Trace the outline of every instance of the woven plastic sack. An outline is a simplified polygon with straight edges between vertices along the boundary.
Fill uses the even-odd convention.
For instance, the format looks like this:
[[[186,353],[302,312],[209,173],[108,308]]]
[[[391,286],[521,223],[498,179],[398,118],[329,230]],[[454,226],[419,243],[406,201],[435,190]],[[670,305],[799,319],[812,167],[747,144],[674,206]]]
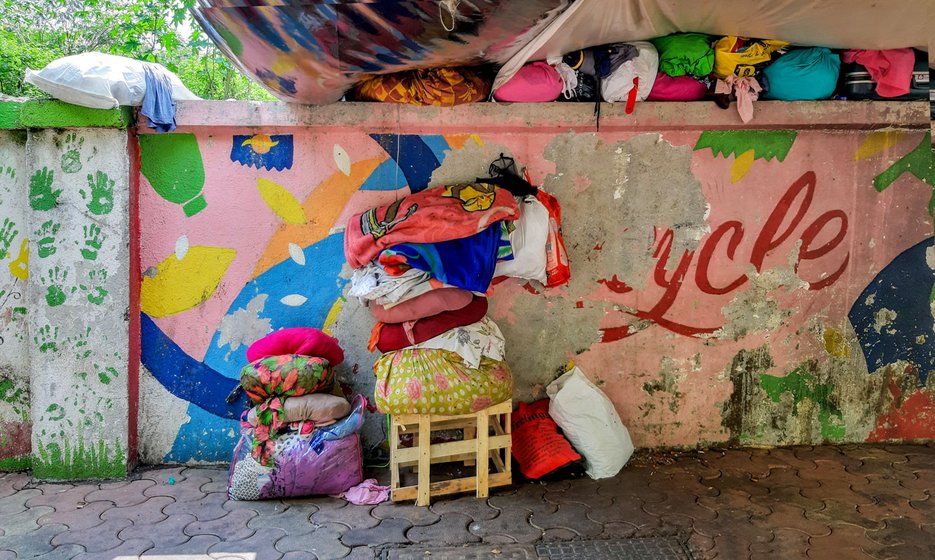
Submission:
[[[270,466],[262,466],[250,455],[250,443],[253,438],[253,430],[245,428],[235,449],[229,473],[228,496],[234,500],[253,500],[339,494],[363,480],[361,449],[358,432],[362,424],[367,400],[359,394],[352,403],[351,413],[334,424],[303,435],[300,430],[287,432],[277,438],[275,451]]]
[[[546,247],[546,275],[547,279],[545,286],[551,288],[567,283],[570,278],[570,267],[567,252],[561,230],[561,209],[557,199],[541,189],[536,193],[536,198],[545,206],[549,213],[549,229]]]
[[[59,100],[89,108],[110,109],[121,105],[141,106],[146,89],[143,62],[129,58],[94,52],[88,52],[54,60],[41,70],[26,70],[24,80]],[[201,99],[185,87],[176,75],[166,70],[171,82],[173,100],[196,100]]]
[[[594,479],[613,477],[622,469],[632,455],[634,448],[627,429],[622,423],[612,402],[602,391],[589,381],[576,366],[547,386],[547,393],[550,398],[549,414],[562,429],[565,435],[587,462],[587,474]]]
[[[784,48],[790,43],[784,41],[751,39],[734,36],[727,36],[718,40],[714,46],[715,51],[714,74],[719,78],[723,79],[732,74],[742,77],[753,77],[758,73]]]
[[[549,399],[542,399],[530,404],[521,402],[511,418],[512,436],[512,454],[519,464],[521,472],[528,479],[537,480],[571,463],[581,460],[581,456],[572,447],[566,438],[558,432],[558,425],[549,415]]]
[[[539,61],[525,65],[508,81],[494,93],[494,97],[497,101],[506,102],[547,102],[554,101],[562,94],[564,82],[558,71],[550,65],[544,62]]]
[[[824,47],[794,49],[766,67],[763,71],[770,87],[764,94],[764,99],[788,100],[815,100],[826,99],[832,96],[837,84],[841,63],[839,55]]]
[[[423,69],[373,76],[360,82],[357,86],[353,95],[356,99],[374,101],[417,105],[452,106],[466,103],[486,101],[491,84],[469,68],[443,68]]]
[[[645,41],[636,41],[629,44],[637,48],[639,54],[636,58],[627,61],[622,64],[601,82],[601,95],[604,100],[610,102],[621,102],[628,101],[629,94],[634,86],[634,80],[637,79],[637,92],[635,100],[640,101],[646,100],[652,89],[658,71],[659,57],[653,44]]]

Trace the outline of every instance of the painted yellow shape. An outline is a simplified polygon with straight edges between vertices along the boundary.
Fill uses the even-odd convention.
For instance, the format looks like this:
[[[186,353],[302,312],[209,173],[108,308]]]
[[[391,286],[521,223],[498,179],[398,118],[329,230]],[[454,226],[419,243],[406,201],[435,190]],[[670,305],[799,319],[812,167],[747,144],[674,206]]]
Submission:
[[[20,249],[18,257],[9,264],[10,274],[21,281],[26,281],[29,275],[28,268],[28,259],[29,255],[27,239],[23,239]]]
[[[344,208],[357,190],[385,159],[375,158],[352,163],[349,176],[339,170],[320,184],[312,191],[303,204],[305,214],[313,218],[305,224],[282,224],[278,231],[274,233],[253,272],[254,278],[277,264],[290,257],[289,244],[293,243],[303,247],[307,247],[327,237]]]
[[[340,296],[333,304],[326,317],[321,330],[326,334],[331,335],[333,334],[331,329],[341,311],[346,300],[345,296]]]
[[[157,264],[155,274],[151,276],[144,276],[141,287],[141,310],[152,317],[165,317],[191,309],[203,303],[212,296],[236,254],[235,249],[207,246],[192,246],[188,251],[184,258],[180,260],[173,253]]]
[[[886,130],[871,132],[864,140],[858,148],[854,155],[854,160],[858,161],[872,156],[889,149],[901,141],[906,135],[904,131]]]
[[[242,146],[251,146],[254,152],[261,154],[267,154],[271,148],[278,145],[280,141],[273,141],[269,135],[263,134],[257,134],[247,139],[242,142]]]
[[[742,179],[749,171],[754,161],[755,157],[754,150],[751,149],[735,157],[731,170],[731,182],[735,183]]]
[[[305,224],[307,221],[306,214],[302,206],[289,191],[276,183],[270,180],[262,178],[257,178],[257,186],[261,196],[268,206],[285,222],[291,224]]]
[[[840,332],[833,328],[827,326],[823,333],[823,337],[826,350],[831,356],[842,358],[846,358],[850,356],[850,348],[843,336]]]
[[[276,75],[283,75],[291,72],[296,69],[296,64],[288,55],[280,55],[273,63],[269,69]]]

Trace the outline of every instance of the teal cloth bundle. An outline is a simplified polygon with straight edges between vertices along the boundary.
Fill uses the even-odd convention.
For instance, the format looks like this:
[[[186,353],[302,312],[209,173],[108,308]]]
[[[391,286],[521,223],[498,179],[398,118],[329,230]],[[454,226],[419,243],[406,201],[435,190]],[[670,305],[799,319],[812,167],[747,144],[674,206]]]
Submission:
[[[785,100],[817,100],[829,98],[834,92],[838,79],[841,63],[839,55],[824,47],[815,47],[792,50],[777,59],[762,71],[767,80],[768,90],[763,97],[764,99]]]

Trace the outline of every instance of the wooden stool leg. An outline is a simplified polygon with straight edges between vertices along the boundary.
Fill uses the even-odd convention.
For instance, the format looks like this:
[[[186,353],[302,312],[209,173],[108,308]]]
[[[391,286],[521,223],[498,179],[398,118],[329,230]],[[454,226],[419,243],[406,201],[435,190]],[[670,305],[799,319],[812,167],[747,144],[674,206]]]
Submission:
[[[431,438],[429,417],[426,415],[419,416],[419,427],[418,431],[420,436],[418,446],[419,451],[418,462],[418,483],[416,504],[420,506],[428,506],[430,502],[430,452]]]
[[[397,458],[397,451],[399,443],[399,426],[396,421],[395,417],[390,417],[390,424],[389,445],[390,459],[391,481],[391,493],[400,487],[400,476]]]
[[[466,426],[463,430],[463,440],[468,440],[475,439],[476,431],[476,426]],[[464,466],[475,466],[475,459],[471,458],[470,459],[466,459],[463,463]]]
[[[488,476],[489,460],[489,416],[485,411],[481,411],[476,416],[476,485],[477,483],[476,496],[479,498],[485,498],[489,496],[488,484],[489,480]]]

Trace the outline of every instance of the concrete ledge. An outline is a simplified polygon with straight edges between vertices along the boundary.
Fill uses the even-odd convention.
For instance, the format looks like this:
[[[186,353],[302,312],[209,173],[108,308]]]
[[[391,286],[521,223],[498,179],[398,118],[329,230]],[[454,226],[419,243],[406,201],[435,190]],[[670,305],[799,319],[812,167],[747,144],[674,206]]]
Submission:
[[[0,102],[0,129],[49,128],[112,128],[125,129],[129,127],[133,120],[131,107],[121,107],[105,110],[88,108],[54,100],[32,100],[24,102],[10,101]]]
[[[447,133],[471,133],[479,129],[521,132],[535,126],[537,132],[595,132],[594,104],[588,103],[548,103],[536,104],[478,103],[450,108],[426,107],[377,103],[339,103],[323,106],[296,105],[278,102],[222,101],[179,101],[177,123],[182,131],[208,126],[226,126],[240,129],[309,126],[336,128],[356,128],[365,123],[368,131],[416,134],[444,127]],[[929,102],[826,101],[812,102],[761,101],[756,103],[754,120],[747,124],[742,123],[734,105],[724,111],[710,102],[675,103],[671,102],[647,102],[638,104],[634,113],[627,116],[623,104],[601,104],[600,131],[642,131],[748,129],[850,129],[869,130],[895,127],[926,130],[930,125]],[[138,127],[141,133],[146,132],[145,119],[141,118]],[[543,128],[543,120],[552,123]]]

